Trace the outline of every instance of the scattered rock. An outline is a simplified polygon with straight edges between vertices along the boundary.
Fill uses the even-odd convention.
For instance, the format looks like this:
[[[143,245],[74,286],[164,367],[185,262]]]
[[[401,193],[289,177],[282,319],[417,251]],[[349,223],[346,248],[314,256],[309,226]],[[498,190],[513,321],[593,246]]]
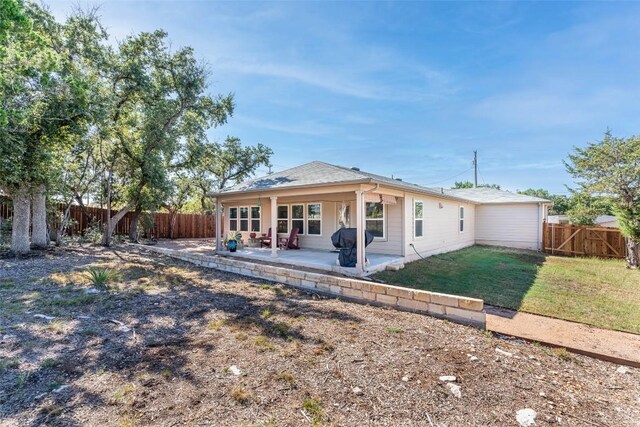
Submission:
[[[45,320],[50,321],[56,318],[53,316],[49,316],[42,314],[36,314],[32,317],[36,318],[40,318]]]
[[[454,382],[457,380],[456,376],[448,375],[444,375],[446,376],[440,376],[439,379],[440,381],[445,382]]]
[[[512,357],[513,355],[512,353],[505,351],[497,347],[496,348],[495,350],[496,352],[497,353],[507,357]]]
[[[516,419],[521,427],[527,427],[535,424],[535,421],[537,414],[533,409],[527,408],[517,410],[516,415]]]
[[[471,356],[469,360],[473,362],[473,361],[477,361],[479,360],[478,357],[474,356]]]
[[[236,365],[232,365],[229,367],[229,371],[233,374],[237,376],[241,375],[242,372],[241,371]]]
[[[69,387],[69,385],[65,385],[67,384],[63,385],[62,385],[57,388],[53,390],[52,391],[52,392],[57,394],[60,393]]]
[[[616,373],[620,374],[624,374],[628,373],[629,369],[625,366],[621,366],[616,369]]]
[[[402,379],[403,382],[407,382],[409,381],[409,377],[407,376],[403,376]]]
[[[451,394],[457,398],[461,398],[461,387],[458,385],[451,382],[446,382],[445,386],[449,391]]]
[[[116,330],[126,333],[130,332],[132,330],[128,327],[126,326],[122,326]]]
[[[353,387],[352,390],[353,393],[358,396],[362,396],[364,394],[363,390],[359,387]]]
[[[93,288],[85,288],[84,291],[85,294],[97,294],[101,293],[101,291],[97,289]]]

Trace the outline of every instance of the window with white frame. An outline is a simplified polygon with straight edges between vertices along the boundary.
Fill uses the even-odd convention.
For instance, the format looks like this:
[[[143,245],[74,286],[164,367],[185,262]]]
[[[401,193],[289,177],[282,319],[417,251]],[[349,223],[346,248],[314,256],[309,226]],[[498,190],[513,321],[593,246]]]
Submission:
[[[322,229],[322,220],[321,203],[308,203],[307,206],[307,231],[309,235],[321,235]]]
[[[229,225],[229,229],[233,231],[238,230],[238,208],[236,207],[230,207],[229,210],[229,219],[230,217]]]
[[[423,237],[423,231],[424,209],[424,203],[421,201],[414,201],[414,237],[416,238]]]
[[[464,230],[464,217],[465,211],[464,206],[460,206],[459,209],[459,232],[463,232]]]
[[[277,205],[277,233],[289,233],[289,205]]]
[[[251,212],[251,226],[250,228],[251,232],[260,232],[261,230],[261,210],[260,206],[253,206],[250,208]]]
[[[385,208],[383,204],[379,202],[376,203],[372,202],[367,202],[366,205],[365,226],[366,230],[370,232],[374,237],[381,238],[385,238]]]
[[[337,224],[338,228],[348,228],[351,226],[350,219],[350,205],[347,203],[337,204]]]
[[[249,230],[249,208],[247,207],[240,207],[240,219],[239,224],[240,222],[240,226],[239,230],[245,232]]]
[[[304,204],[291,204],[291,228],[298,228],[298,233],[303,235],[305,234],[304,219]]]
[[[241,231],[245,232],[249,231],[254,232],[261,232],[260,211],[260,206],[242,206],[240,207],[229,207],[229,230],[234,231]]]

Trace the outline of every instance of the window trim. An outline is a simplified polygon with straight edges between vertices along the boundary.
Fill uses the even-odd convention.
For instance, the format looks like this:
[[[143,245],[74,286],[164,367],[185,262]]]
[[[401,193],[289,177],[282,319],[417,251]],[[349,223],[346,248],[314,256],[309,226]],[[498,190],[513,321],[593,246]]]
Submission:
[[[289,206],[289,211],[290,219],[288,232],[290,233],[293,227],[293,222],[294,220],[299,221],[303,221],[303,227],[305,227],[304,231],[308,230],[306,222],[306,207],[305,203],[291,203]],[[303,213],[303,217],[301,218],[293,218],[293,206],[302,206]],[[299,230],[298,235],[306,235],[306,233]]]
[[[262,214],[261,207],[257,205],[242,205],[244,206],[236,205],[228,207],[229,211],[229,231],[239,231],[242,233],[253,233],[251,232],[260,233],[262,230]],[[241,226],[240,223],[241,220],[247,221],[248,227],[248,231],[240,231]],[[252,223],[255,219],[259,221],[259,228],[256,232],[252,230]],[[248,209],[248,214],[247,218],[241,218],[240,210],[244,208]],[[257,208],[260,216],[257,218],[252,217],[252,208]],[[236,221],[236,227],[235,229],[231,227],[231,221]],[[234,208],[236,211],[236,215],[234,218],[231,213]]]
[[[308,236],[317,237],[322,237],[323,233],[323,211],[322,202],[310,202],[305,204],[305,209],[304,213],[306,230]],[[309,222],[308,213],[308,206],[310,205],[318,205],[320,208],[320,218],[318,219],[310,219],[313,221],[320,221],[320,233],[318,234],[312,234],[308,233],[309,229],[309,225],[308,220]]]
[[[276,236],[278,233],[283,234],[289,234],[291,231],[291,212],[290,205],[288,204],[278,204],[276,208],[276,222],[275,226]],[[287,230],[286,232],[282,232],[278,231],[278,223],[281,221],[287,221]],[[278,208],[280,208],[281,207],[286,207],[287,209],[287,217],[285,218],[280,218]]]
[[[365,202],[364,211],[365,209],[364,215],[364,219],[365,231],[367,228],[367,220],[378,221],[382,220],[382,225],[383,235],[382,237],[374,236],[374,240],[383,241],[387,241],[387,232],[386,228],[387,222],[387,210],[386,205],[380,202]],[[367,217],[367,204],[375,204],[379,204],[378,203],[382,205],[382,219],[375,218],[369,219]]]
[[[466,220],[465,213],[465,206],[461,205],[459,205],[458,212],[458,230],[459,234],[460,234],[464,233],[466,228],[465,225]]]
[[[422,200],[414,199],[413,202],[413,236],[414,240],[418,240],[424,238],[424,216],[425,202]],[[416,217],[416,204],[418,203],[422,204],[422,215],[420,218]],[[416,233],[417,228],[416,225],[417,221],[421,221],[422,226],[421,230],[422,234],[418,237]]]

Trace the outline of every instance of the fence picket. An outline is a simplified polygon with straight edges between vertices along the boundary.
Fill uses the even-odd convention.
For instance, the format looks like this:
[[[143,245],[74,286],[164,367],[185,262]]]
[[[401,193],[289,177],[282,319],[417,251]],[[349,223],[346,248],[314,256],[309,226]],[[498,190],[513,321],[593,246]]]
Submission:
[[[626,243],[624,238],[619,230],[615,228],[583,226],[556,224],[549,224],[545,222],[543,225],[543,250],[548,253],[560,255],[577,256],[588,256],[618,258],[624,258],[626,255]]]

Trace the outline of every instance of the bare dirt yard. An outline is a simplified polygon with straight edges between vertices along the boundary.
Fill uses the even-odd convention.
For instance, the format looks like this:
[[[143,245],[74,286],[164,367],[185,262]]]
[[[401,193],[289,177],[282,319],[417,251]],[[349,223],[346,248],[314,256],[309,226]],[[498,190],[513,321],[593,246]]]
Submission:
[[[536,412],[535,426],[640,426],[640,371],[523,342],[495,337],[479,330],[420,315],[324,298],[271,283],[197,267],[126,245],[112,250],[75,246],[25,259],[0,258],[0,426],[60,425],[65,426],[207,425],[274,426],[332,425],[433,426],[518,426],[517,411],[528,408]],[[84,273],[89,266],[114,269],[121,275],[107,291],[95,292]]]

